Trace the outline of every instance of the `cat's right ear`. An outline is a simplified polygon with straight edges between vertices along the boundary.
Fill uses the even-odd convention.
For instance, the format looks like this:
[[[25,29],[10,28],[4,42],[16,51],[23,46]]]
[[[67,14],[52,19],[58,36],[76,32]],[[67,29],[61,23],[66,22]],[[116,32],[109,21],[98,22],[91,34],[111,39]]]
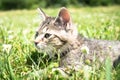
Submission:
[[[42,16],[43,21],[45,21],[47,17],[43,10],[41,8],[37,8],[38,12],[39,11],[41,18]]]

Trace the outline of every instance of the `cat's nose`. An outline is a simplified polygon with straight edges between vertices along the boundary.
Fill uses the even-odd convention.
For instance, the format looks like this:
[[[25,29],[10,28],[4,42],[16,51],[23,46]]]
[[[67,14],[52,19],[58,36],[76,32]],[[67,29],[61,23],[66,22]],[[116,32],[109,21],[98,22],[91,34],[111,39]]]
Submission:
[[[39,42],[34,41],[34,43],[36,46]]]

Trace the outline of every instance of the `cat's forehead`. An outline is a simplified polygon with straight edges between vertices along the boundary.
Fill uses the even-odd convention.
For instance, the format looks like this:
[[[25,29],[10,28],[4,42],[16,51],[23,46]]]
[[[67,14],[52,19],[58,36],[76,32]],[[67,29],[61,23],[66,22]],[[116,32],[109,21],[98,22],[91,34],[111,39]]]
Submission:
[[[42,30],[45,26],[46,28],[46,24],[47,25],[55,20],[55,18],[53,17],[47,17],[46,20],[41,22],[39,27],[37,31]]]
[[[41,28],[44,27],[45,23],[46,25],[54,21],[56,19],[53,17],[47,17],[45,21],[42,22],[40,26]]]
[[[53,17],[47,17],[45,21],[43,21],[37,30],[39,32],[45,32],[50,30],[54,31],[58,31],[63,28],[59,28],[61,27],[55,25],[56,21],[55,23],[55,18]]]
[[[50,22],[55,20],[55,18],[53,17],[47,17],[45,21],[43,22]]]

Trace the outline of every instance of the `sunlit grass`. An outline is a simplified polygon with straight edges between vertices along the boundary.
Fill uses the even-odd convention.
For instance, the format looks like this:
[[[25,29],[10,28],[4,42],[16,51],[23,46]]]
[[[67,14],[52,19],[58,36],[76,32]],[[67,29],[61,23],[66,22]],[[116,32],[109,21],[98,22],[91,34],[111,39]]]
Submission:
[[[58,59],[56,60],[51,60],[47,55],[38,53],[36,50],[33,43],[34,37],[35,32],[41,21],[40,15],[38,14],[37,10],[19,10],[13,11],[15,10],[11,11],[0,11],[0,79],[10,80],[25,79],[32,80],[32,79],[36,80],[40,79],[42,80],[49,79],[53,80],[60,79],[64,79],[59,71],[53,71],[52,69],[56,67],[58,67]],[[120,6],[112,6],[108,7],[96,7],[92,8],[88,7],[82,8],[68,8],[70,11],[72,17],[73,22],[77,25],[79,33],[88,38],[106,39],[109,40],[120,40]],[[69,77],[65,77],[66,79],[77,80],[119,80],[120,76],[118,74],[120,73],[120,69],[118,68],[111,70],[111,65],[106,65],[111,63],[109,63],[109,59],[108,58],[105,65],[101,65],[101,66],[98,70],[94,64],[92,69],[89,69],[89,67],[85,66],[84,69],[77,72],[71,70],[67,72],[71,75]],[[57,16],[57,12],[60,10],[55,8],[56,9],[43,9],[47,14],[53,16]]]

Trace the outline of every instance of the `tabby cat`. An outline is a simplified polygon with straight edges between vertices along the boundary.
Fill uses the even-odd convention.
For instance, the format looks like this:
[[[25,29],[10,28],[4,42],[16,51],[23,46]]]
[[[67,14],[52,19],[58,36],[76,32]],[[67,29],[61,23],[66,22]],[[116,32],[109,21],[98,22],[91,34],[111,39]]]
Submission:
[[[76,69],[78,69],[82,67],[87,64],[86,61],[87,61],[91,63],[95,61],[97,61],[101,63],[104,62],[107,57],[109,57],[114,64],[114,65],[120,61],[120,42],[118,41],[113,41],[101,40],[91,39],[87,39],[78,34],[77,28],[72,22],[70,14],[68,10],[64,7],[62,8],[61,8],[57,16],[58,17],[51,17],[47,15],[40,9],[38,9],[43,20],[41,24],[36,32],[35,39],[34,41],[35,45],[38,49],[39,50],[48,53],[51,58],[54,57],[55,54],[59,54],[60,55],[60,59],[59,66],[62,67],[73,67]]]

